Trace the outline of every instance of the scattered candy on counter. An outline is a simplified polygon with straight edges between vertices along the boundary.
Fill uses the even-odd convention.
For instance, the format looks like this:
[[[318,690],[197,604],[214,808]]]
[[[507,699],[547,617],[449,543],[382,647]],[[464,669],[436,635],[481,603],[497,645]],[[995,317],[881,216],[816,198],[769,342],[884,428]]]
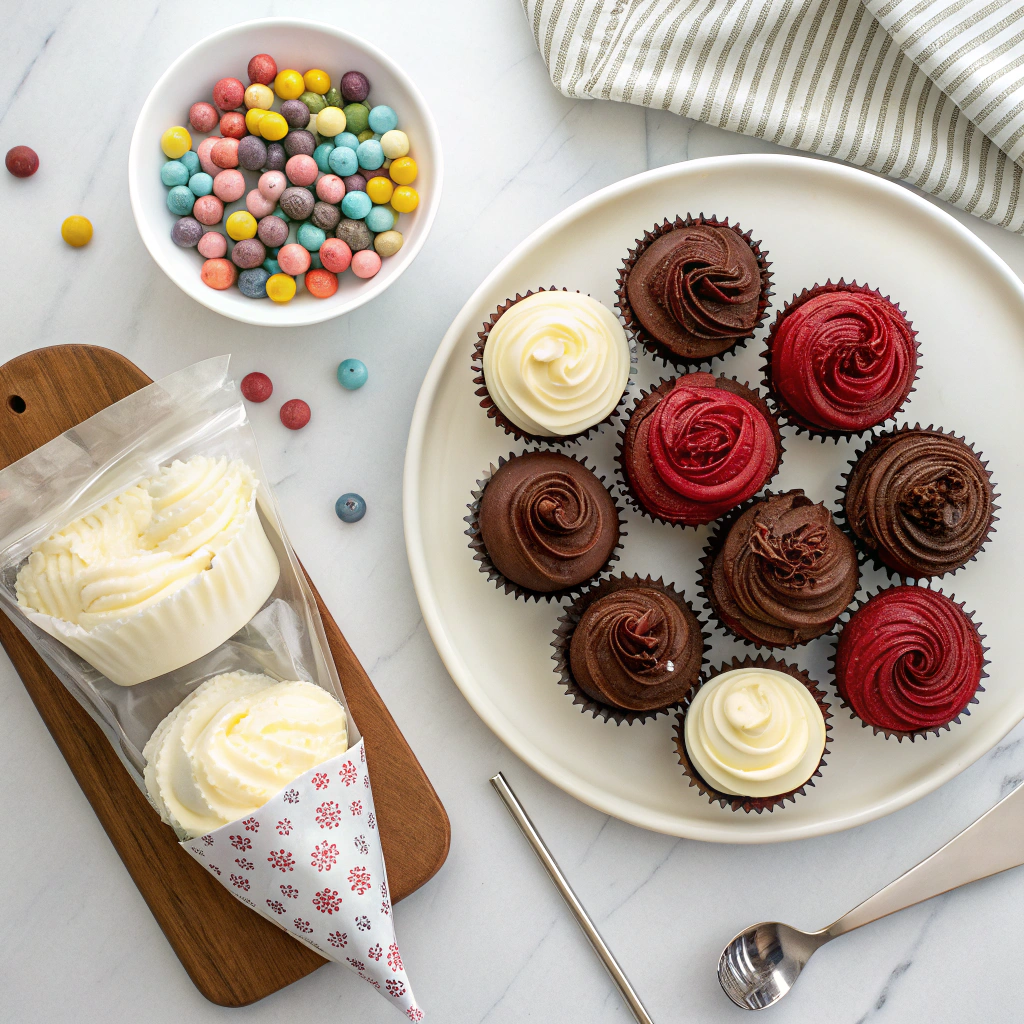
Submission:
[[[35,173],[39,165],[38,155],[28,146],[19,145],[12,148],[6,153],[5,162],[7,170],[16,177],[23,178],[29,177]]]
[[[91,222],[87,218],[77,215],[73,215],[64,220],[61,227],[61,234],[66,243],[76,248],[84,246],[92,239],[93,229]]]
[[[356,523],[364,517],[366,510],[366,504],[363,498],[355,493],[345,493],[338,498],[335,507],[338,518],[347,523]]]
[[[300,399],[293,399],[284,403],[280,410],[280,419],[284,426],[292,430],[297,430],[302,428],[309,422],[311,415],[310,409],[307,403]]]
[[[371,279],[381,270],[382,261],[400,251],[404,238],[396,226],[400,215],[414,212],[420,200],[413,184],[418,172],[407,134],[399,128],[399,115],[390,105],[369,103],[370,82],[361,71],[346,71],[335,86],[327,70],[280,68],[272,56],[258,53],[247,63],[248,86],[238,78],[224,77],[213,86],[211,101],[198,100],[188,109],[187,126],[175,125],[165,130],[159,143],[168,161],[160,169],[169,211],[179,218],[170,230],[174,243],[185,248],[195,247],[204,258],[200,277],[212,289],[238,287],[245,296],[283,303],[293,299],[300,281],[311,296],[325,299],[338,291],[338,276],[351,269],[354,278]],[[33,173],[39,161],[28,147],[15,147],[7,156],[7,168],[21,177]],[[191,131],[204,137],[194,148]],[[225,209],[241,200],[245,209]],[[226,235],[213,229],[223,221]]]
[[[261,372],[252,372],[244,376],[240,384],[240,391],[246,400],[256,403],[264,402],[271,397],[273,390],[273,385],[269,377]],[[251,74],[252,62],[250,62],[250,78]]]
[[[340,384],[347,390],[355,390],[361,388],[366,382],[368,378],[368,369],[361,360],[350,358],[340,362],[337,371],[337,378]]]

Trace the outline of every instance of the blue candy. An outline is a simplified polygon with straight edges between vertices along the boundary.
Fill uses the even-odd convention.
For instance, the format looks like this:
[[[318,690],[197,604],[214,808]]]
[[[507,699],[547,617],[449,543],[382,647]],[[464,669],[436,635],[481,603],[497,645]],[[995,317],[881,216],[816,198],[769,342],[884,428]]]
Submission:
[[[358,166],[364,169],[373,170],[382,167],[385,157],[379,141],[369,139],[359,145],[357,152]]]
[[[244,295],[253,299],[267,298],[266,283],[272,275],[263,267],[257,267],[241,271],[238,280],[238,286]]]
[[[323,269],[323,264],[318,252],[310,252],[310,269],[315,270]]]
[[[194,194],[186,185],[176,185],[170,189],[167,195],[167,206],[172,213],[181,216],[191,214],[196,198]]]
[[[272,258],[266,258],[262,265],[263,269],[267,271],[269,275],[273,275],[281,273],[280,267],[278,261]]]
[[[328,162],[330,171],[342,178],[354,174],[358,171],[359,165],[356,152],[346,146],[336,147],[330,154]]]
[[[188,168],[181,161],[175,160],[169,160],[161,167],[161,180],[164,185],[170,187],[184,185],[188,184],[189,176]]]
[[[378,105],[371,109],[368,116],[368,123],[373,132],[381,134],[398,127],[398,118],[396,112],[387,105]]]
[[[200,170],[201,166],[197,153],[195,151],[189,150],[178,160],[185,165],[190,175],[193,175]]]
[[[346,131],[334,137],[334,143],[336,147],[345,147],[354,151],[358,149],[359,141],[355,134]]]
[[[340,384],[347,390],[355,390],[361,388],[366,382],[368,378],[368,370],[364,363],[358,359],[350,358],[340,362],[337,371],[337,378]]]
[[[387,206],[381,205],[377,205],[372,208],[365,218],[365,223],[368,229],[374,233],[379,233],[390,230],[393,227],[395,219],[393,213]]]
[[[274,211],[272,215],[279,218],[283,220],[287,223],[291,223],[291,219],[279,208]]]
[[[309,222],[304,222],[297,228],[296,242],[311,252],[317,252],[326,239],[326,233],[321,229]]]
[[[188,186],[195,196],[199,197],[210,195],[213,190],[213,177],[207,173],[201,171],[192,175],[189,179]]]
[[[339,497],[334,508],[338,518],[347,523],[355,523],[362,519],[366,511],[366,504],[363,498],[355,493],[346,493]]]
[[[324,173],[330,173],[330,168],[328,158],[335,148],[334,144],[330,142],[326,142],[316,147],[313,153],[313,157],[320,171]]]
[[[359,191],[352,191],[346,193],[342,201],[342,211],[345,217],[355,220],[362,220],[370,212],[373,205],[371,200],[365,192]]]

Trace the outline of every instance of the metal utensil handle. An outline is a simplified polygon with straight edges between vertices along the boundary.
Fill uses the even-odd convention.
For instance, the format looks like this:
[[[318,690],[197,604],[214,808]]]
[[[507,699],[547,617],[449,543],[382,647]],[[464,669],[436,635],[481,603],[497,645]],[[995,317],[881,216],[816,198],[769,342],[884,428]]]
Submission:
[[[569,884],[525,810],[500,772],[489,780],[548,873],[562,897],[620,991],[623,998],[639,1024],[654,1024],[632,986]]]
[[[883,888],[830,926],[825,933],[831,939],[877,919],[968,883],[1024,864],[1024,785],[1021,785],[932,855]]]

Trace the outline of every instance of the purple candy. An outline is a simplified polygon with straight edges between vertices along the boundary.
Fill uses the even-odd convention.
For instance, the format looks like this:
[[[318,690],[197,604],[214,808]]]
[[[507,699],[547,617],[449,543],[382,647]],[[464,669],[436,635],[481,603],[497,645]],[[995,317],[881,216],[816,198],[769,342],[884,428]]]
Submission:
[[[285,152],[289,157],[297,155],[312,155],[316,147],[316,141],[314,136],[311,132],[304,130],[293,130],[288,133],[283,141]]]
[[[360,174],[353,174],[342,179],[346,189],[346,193],[352,191],[366,191],[366,179]]]
[[[194,217],[186,216],[176,221],[172,228],[171,235],[172,239],[178,246],[188,248],[196,246],[206,230]]]
[[[257,233],[260,240],[267,246],[271,248],[276,248],[284,245],[288,237],[289,231],[288,222],[277,216],[271,215],[261,219],[258,224]]]
[[[334,231],[341,219],[341,214],[338,206],[321,201],[316,201],[311,218],[313,224],[329,234]]]
[[[365,75],[357,71],[351,71],[344,74],[341,79],[340,86],[343,98],[347,102],[363,102],[368,96],[370,89],[370,82]]]
[[[312,213],[315,203],[314,195],[305,187],[291,186],[283,192],[279,201],[279,206],[282,212],[288,216],[291,220],[298,221],[306,220]]]
[[[265,165],[266,170],[274,170],[283,171],[287,160],[287,155],[283,146],[277,142],[271,142],[267,147],[267,159]]]
[[[267,144],[260,138],[253,135],[248,135],[239,140],[237,152],[237,158],[240,166],[246,170],[253,171],[259,170],[265,166],[268,155]]]
[[[286,101],[281,105],[280,112],[291,129],[305,129],[310,120],[310,112],[307,106],[301,101],[296,99]]]
[[[232,250],[231,257],[233,263],[241,269],[249,269],[260,266],[266,258],[266,250],[264,245],[258,238],[251,238],[237,242]]]

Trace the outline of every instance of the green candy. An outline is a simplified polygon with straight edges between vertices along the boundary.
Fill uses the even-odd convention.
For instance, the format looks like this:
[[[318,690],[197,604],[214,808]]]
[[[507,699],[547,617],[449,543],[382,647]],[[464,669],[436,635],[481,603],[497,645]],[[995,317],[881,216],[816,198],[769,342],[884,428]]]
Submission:
[[[299,100],[304,103],[309,110],[311,114],[315,115],[325,108],[327,104],[324,97],[318,94],[309,91],[305,91],[300,95]]]
[[[343,108],[346,118],[346,130],[358,136],[362,132],[366,130],[369,126],[369,110],[363,103],[351,103]]]
[[[332,86],[323,97],[326,106],[334,106],[341,107],[342,103],[342,97],[340,91],[336,88]]]
[[[367,141],[373,138],[374,134],[371,129],[367,128],[357,134],[357,138],[360,143]]]

